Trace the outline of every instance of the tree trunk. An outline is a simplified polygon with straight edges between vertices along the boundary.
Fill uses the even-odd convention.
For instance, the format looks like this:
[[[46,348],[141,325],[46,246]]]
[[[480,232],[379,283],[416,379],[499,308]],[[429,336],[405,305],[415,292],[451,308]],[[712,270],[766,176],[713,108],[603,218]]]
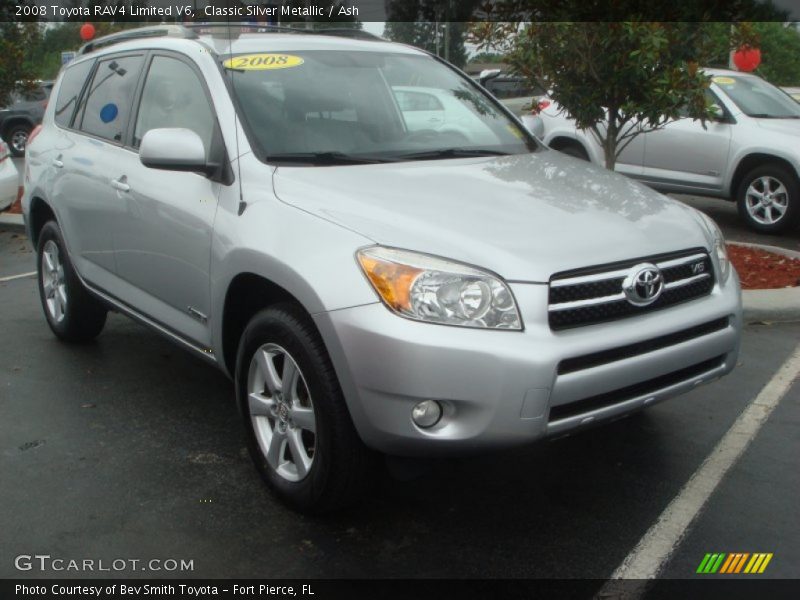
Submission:
[[[613,172],[616,162],[617,139],[619,131],[617,119],[618,119],[618,108],[609,108],[608,115],[608,119],[605,137],[603,141],[603,146],[605,158],[605,167]]]

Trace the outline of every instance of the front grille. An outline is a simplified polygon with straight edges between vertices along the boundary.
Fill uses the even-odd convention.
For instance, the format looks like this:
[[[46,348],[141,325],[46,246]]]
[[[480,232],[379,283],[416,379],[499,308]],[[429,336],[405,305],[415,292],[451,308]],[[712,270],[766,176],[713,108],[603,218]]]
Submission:
[[[550,422],[572,417],[617,404],[642,396],[653,393],[676,384],[692,379],[721,366],[724,362],[725,355],[721,355],[712,359],[636,384],[566,404],[551,407],[549,417]]]
[[[558,374],[563,375],[621,360],[665,348],[723,330],[729,326],[729,318],[723,317],[686,329],[640,342],[563,360],[558,365]]]
[[[549,293],[549,322],[552,329],[557,330],[615,320],[657,310],[708,295],[715,286],[711,259],[703,249],[696,249],[681,253],[633,260],[558,274],[551,279]],[[653,263],[660,269],[664,279],[664,288],[659,298],[648,306],[636,306],[628,301],[622,289],[622,283],[632,267],[642,263]]]

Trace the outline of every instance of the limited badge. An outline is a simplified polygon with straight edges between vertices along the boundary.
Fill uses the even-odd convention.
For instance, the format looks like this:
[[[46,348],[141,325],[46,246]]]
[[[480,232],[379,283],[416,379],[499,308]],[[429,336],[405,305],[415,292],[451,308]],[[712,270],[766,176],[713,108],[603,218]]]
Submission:
[[[265,70],[291,68],[300,66],[304,63],[304,59],[298,56],[285,54],[263,53],[261,54],[241,55],[226,60],[222,63],[225,68],[237,70]]]

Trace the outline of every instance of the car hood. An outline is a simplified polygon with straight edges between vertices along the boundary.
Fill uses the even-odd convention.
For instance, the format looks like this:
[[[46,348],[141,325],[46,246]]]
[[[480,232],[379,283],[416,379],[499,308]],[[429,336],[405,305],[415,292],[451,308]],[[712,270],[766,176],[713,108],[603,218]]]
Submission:
[[[491,158],[404,162],[338,167],[279,167],[274,174],[274,191],[282,201],[362,234],[377,243],[441,256],[489,269],[512,281],[545,282],[556,272],[708,245],[703,229],[691,209],[625,177],[547,149],[533,154]]]
[[[754,118],[753,120],[763,129],[776,133],[788,135],[792,137],[792,142],[796,144],[798,136],[800,136],[800,119],[760,119]]]

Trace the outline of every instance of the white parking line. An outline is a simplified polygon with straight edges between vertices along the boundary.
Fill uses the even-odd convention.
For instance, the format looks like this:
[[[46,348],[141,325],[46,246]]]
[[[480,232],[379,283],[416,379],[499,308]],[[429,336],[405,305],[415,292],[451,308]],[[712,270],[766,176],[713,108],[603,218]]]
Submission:
[[[4,277],[0,277],[0,283],[15,280],[34,276],[38,273],[34,272],[30,272],[11,276]]]
[[[800,344],[754,400],[742,413],[698,469],[662,513],[654,524],[615,571],[599,593],[597,597],[619,597],[625,586],[616,585],[614,580],[629,579],[648,580],[657,576],[685,535],[690,526],[729,469],[739,458],[800,374]]]

